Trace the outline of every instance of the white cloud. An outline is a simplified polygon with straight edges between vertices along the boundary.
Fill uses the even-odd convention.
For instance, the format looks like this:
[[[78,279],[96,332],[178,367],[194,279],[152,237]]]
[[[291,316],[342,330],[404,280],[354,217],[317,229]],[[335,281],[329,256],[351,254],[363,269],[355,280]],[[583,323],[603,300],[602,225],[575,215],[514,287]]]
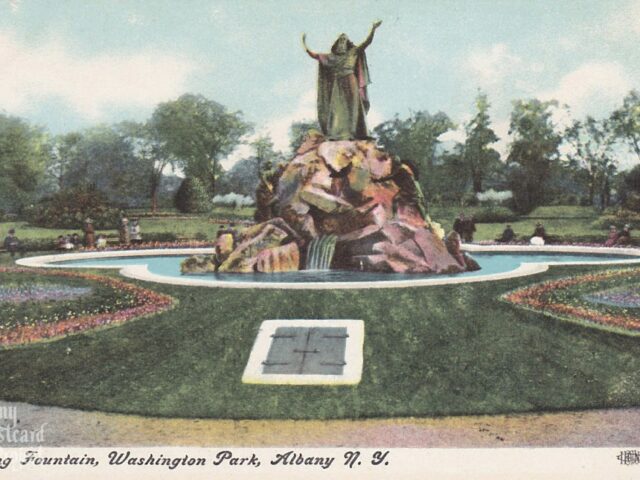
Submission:
[[[12,13],[17,13],[19,9],[21,1],[22,0],[9,0],[8,2]]]
[[[571,108],[573,115],[579,117],[588,114],[595,116],[606,113],[614,107],[632,87],[632,83],[621,64],[614,62],[588,62],[563,76],[558,83],[557,87],[539,94],[539,98],[543,100],[555,99]],[[562,121],[562,117],[556,120]]]
[[[150,107],[161,101],[167,100],[184,92],[189,75],[194,71],[195,65],[187,59],[164,53],[154,52],[124,55],[104,54],[92,57],[83,57],[74,53],[63,43],[52,41],[37,47],[24,46],[8,33],[0,31],[0,105],[9,112],[19,114],[33,109],[36,102],[57,99],[64,101],[80,115],[91,120],[99,120],[107,109]]]
[[[629,35],[640,35],[640,0],[632,0],[615,12],[607,21],[603,22],[602,32],[605,36],[617,39],[627,39]]]
[[[127,19],[127,23],[134,26],[143,26],[145,23],[142,17],[135,13],[132,13],[128,15]]]
[[[503,43],[499,43],[491,46],[489,50],[474,50],[467,58],[464,65],[469,72],[475,77],[474,82],[479,85],[485,87],[493,86],[500,83],[515,70],[522,68],[523,62],[520,57],[510,52],[509,47]]]

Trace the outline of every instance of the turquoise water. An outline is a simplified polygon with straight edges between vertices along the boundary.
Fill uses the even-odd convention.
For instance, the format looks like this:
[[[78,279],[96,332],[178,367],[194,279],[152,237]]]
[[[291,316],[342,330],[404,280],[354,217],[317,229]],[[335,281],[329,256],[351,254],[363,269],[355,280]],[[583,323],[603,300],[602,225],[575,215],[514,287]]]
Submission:
[[[218,281],[249,282],[342,282],[405,280],[436,277],[443,278],[475,277],[512,271],[524,263],[549,263],[578,264],[588,262],[605,262],[635,259],[640,263],[640,258],[625,255],[582,254],[560,253],[533,253],[519,252],[499,253],[477,252],[472,255],[482,267],[480,271],[446,275],[383,273],[344,271],[335,270],[327,271],[304,271],[266,274],[262,273],[247,273],[243,274],[221,273],[200,274],[187,276],[203,279],[208,278]],[[189,256],[146,256],[75,260],[55,263],[59,265],[97,267],[121,267],[131,265],[147,265],[148,270],[154,274],[171,277],[184,277],[180,272],[180,262]]]

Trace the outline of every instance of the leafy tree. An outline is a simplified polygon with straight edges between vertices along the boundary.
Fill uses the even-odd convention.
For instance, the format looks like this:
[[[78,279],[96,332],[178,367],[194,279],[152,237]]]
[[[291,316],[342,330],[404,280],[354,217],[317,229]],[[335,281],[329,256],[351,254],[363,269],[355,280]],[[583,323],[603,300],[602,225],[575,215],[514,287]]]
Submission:
[[[420,111],[412,114],[409,118],[402,120],[397,116],[392,120],[381,123],[374,130],[380,144],[391,153],[398,156],[402,159],[411,160],[416,164],[420,172],[420,182],[427,198],[431,199],[438,184],[438,180],[434,166],[436,162],[437,150],[440,143],[439,137],[449,130],[455,128],[454,124],[445,113],[441,112],[432,115],[425,111]]]
[[[562,139],[561,135],[557,132],[552,121],[552,107],[558,106],[556,101],[550,101],[542,102],[536,99],[515,101],[511,116],[509,133],[513,135],[513,140],[507,161],[510,166],[510,186],[514,196],[514,206],[521,213],[529,212],[544,201],[546,183],[549,178],[552,164],[558,161],[559,154],[558,149]]]
[[[235,163],[230,170],[224,173],[219,180],[217,189],[220,194],[236,193],[254,198],[259,179],[259,160],[254,156],[240,160]]]
[[[126,122],[118,125],[118,130],[130,147],[137,166],[146,176],[152,212],[156,212],[158,207],[158,198],[163,177],[163,173],[168,166],[172,166],[176,164],[176,158],[169,152],[156,129],[149,123],[142,124],[133,122]]]
[[[197,178],[206,186],[211,195],[215,192],[216,180],[221,172],[219,160],[232,152],[241,141],[241,137],[250,131],[250,125],[243,120],[241,112],[228,112],[224,106],[201,95],[186,94],[175,100],[160,104],[153,113],[150,123],[163,142],[168,152],[174,155],[187,176]]]
[[[32,126],[20,118],[7,116],[0,114],[0,208],[9,211],[17,211],[36,198],[39,186],[44,177],[45,170],[50,154],[50,147],[47,136],[43,129]]]
[[[307,134],[311,130],[317,130],[319,133],[321,130],[318,121],[304,120],[302,121],[293,122],[290,128],[289,134],[290,144],[290,148],[292,155],[299,149],[303,142]]]
[[[258,164],[258,170],[264,162],[268,161],[274,164],[284,159],[283,156],[274,150],[274,145],[269,135],[265,135],[258,138],[250,144],[254,151],[254,154]]]
[[[68,165],[62,182],[65,188],[88,187],[102,193],[111,205],[116,205],[124,207],[142,204],[146,197],[145,189],[141,188],[146,182],[145,170],[140,167],[132,146],[125,138],[118,127],[105,125],[101,125],[83,131]]]
[[[612,181],[617,169],[613,148],[616,139],[614,126],[611,120],[604,120],[598,121],[588,116],[584,122],[575,121],[564,135],[566,140],[572,147],[572,152],[567,155],[570,167],[577,171],[578,178],[582,177],[586,180],[589,204],[593,206],[595,195],[599,196],[601,208],[606,208],[610,204]]]
[[[65,134],[56,136],[52,143],[51,154],[46,171],[48,176],[53,179],[59,191],[65,188],[65,181],[70,179],[68,173],[72,166],[78,159],[78,147],[82,140],[82,134],[79,132],[72,132]]]
[[[194,177],[185,177],[176,193],[174,201],[177,209],[184,213],[200,213],[208,211],[210,207],[210,204],[206,189],[200,180]]]
[[[476,98],[477,115],[465,126],[467,136],[464,146],[464,168],[468,171],[472,181],[472,185],[474,193],[483,192],[483,182],[490,172],[491,168],[496,168],[499,164],[500,160],[500,156],[498,152],[489,146],[499,140],[497,136],[490,126],[490,118],[488,114],[488,110],[490,106],[486,94],[480,92]]]
[[[441,203],[464,206],[465,201],[470,182],[470,175],[466,174],[467,168],[464,149],[464,145],[457,143],[453,150],[442,155],[442,163],[438,178],[441,179],[438,190],[439,190],[438,198],[433,198]]]
[[[625,141],[636,154],[640,161],[640,95],[637,91],[633,90],[623,99],[623,105],[611,114],[611,119],[615,132],[619,138]]]

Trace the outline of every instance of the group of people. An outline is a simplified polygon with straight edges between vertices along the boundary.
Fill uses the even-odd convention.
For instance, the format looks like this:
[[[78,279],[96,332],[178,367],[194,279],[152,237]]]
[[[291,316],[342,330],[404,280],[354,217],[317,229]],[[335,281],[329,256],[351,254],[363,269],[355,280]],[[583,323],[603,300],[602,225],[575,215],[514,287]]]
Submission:
[[[615,225],[611,225],[609,229],[609,233],[606,241],[605,242],[605,246],[626,245],[631,245],[631,234],[630,232],[631,228],[629,224],[625,224],[620,232]]]
[[[551,240],[551,237],[548,235],[544,226],[542,223],[538,222],[535,226],[533,233],[529,238],[529,243],[535,246],[539,246],[543,245]],[[510,224],[507,224],[505,228],[500,237],[496,238],[495,241],[499,243],[509,243],[515,241],[517,236]]]
[[[476,223],[473,215],[466,217],[462,211],[455,220],[453,224],[453,231],[457,232],[461,239],[464,243],[468,243],[473,241],[473,237],[476,230]]]
[[[142,235],[141,230],[138,218],[133,218],[130,223],[128,219],[124,214],[120,219],[119,232],[119,241],[121,245],[137,244],[142,243]]]

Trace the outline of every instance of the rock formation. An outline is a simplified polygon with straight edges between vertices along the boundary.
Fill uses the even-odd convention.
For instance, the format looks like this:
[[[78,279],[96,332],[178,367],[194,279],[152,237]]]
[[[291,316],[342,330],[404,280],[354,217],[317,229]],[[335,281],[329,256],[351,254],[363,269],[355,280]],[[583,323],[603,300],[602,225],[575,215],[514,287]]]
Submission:
[[[424,217],[421,203],[411,189],[412,172],[376,146],[373,140],[343,141],[327,141],[319,134],[310,134],[295,156],[281,172],[271,209],[277,217],[248,228],[239,234],[232,251],[223,253],[221,248],[217,248],[216,261],[210,262],[190,260],[183,262],[183,272],[202,271],[215,264],[219,272],[262,272],[291,271],[305,268],[310,244],[318,237],[331,236],[331,242],[314,242],[329,245],[335,250],[330,263],[331,269],[342,269],[387,272],[414,272],[453,273],[465,270],[448,251],[442,239],[443,232],[439,225]]]

